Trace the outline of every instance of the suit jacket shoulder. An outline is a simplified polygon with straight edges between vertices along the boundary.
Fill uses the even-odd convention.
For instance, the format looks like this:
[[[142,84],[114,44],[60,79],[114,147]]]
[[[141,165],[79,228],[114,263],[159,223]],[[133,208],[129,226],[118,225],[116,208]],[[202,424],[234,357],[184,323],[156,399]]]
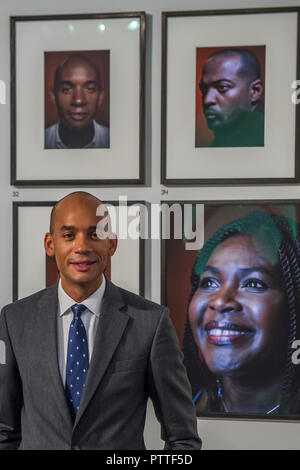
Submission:
[[[44,295],[48,296],[48,295],[52,296],[57,294],[57,284],[56,284],[52,286],[41,290],[23,298],[19,299],[4,306],[3,309],[10,311],[16,309],[22,309],[27,306],[29,305],[36,304]]]
[[[140,326],[155,331],[156,328],[162,317],[169,316],[169,310],[165,307],[154,302],[146,299],[125,289],[119,287],[115,285],[109,280],[107,280],[106,288],[101,309],[103,313],[108,313],[113,310],[121,312],[127,315],[132,320],[137,321]]]
[[[1,315],[6,316],[6,321],[10,331],[16,329],[19,331],[24,331],[29,328],[35,323],[37,316],[41,314],[42,311],[47,312],[51,309],[57,309],[57,283],[55,285],[37,292],[24,298],[18,300],[4,306],[1,311]]]

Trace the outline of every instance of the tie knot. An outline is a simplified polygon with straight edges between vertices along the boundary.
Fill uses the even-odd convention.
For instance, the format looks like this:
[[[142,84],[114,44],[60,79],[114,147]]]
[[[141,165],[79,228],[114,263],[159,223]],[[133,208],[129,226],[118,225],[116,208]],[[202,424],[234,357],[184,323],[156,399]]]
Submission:
[[[82,304],[74,304],[71,308],[74,314],[74,319],[76,320],[80,318],[82,313],[86,310],[86,306]]]

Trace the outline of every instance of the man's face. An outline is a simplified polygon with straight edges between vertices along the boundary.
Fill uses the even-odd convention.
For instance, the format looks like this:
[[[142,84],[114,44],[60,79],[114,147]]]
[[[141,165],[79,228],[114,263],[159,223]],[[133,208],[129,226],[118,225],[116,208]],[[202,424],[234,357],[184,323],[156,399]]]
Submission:
[[[108,256],[112,256],[116,250],[117,242],[116,238],[108,238],[102,239],[98,238],[96,230],[97,223],[103,218],[96,215],[96,210],[100,202],[89,198],[81,199],[77,197],[70,196],[61,202],[56,208],[53,222],[52,233],[47,233],[45,237],[45,248],[48,256],[55,256],[56,261],[60,274],[62,285],[67,293],[72,292],[76,286],[86,287],[91,292],[95,291],[100,285],[102,280],[102,274],[107,264]]]
[[[233,54],[229,56],[214,56],[207,61],[204,67],[200,84],[200,88],[202,92],[202,101],[208,127],[213,130],[215,130],[233,122],[239,117],[241,111],[245,110],[249,110],[251,106],[250,89],[249,83],[239,73],[241,66],[239,54]]]
[[[98,107],[101,103],[103,99],[103,92],[100,91],[96,73],[93,67],[86,61],[78,59],[71,60],[62,67],[59,85],[52,95],[53,102],[56,104],[60,118],[68,127],[80,129],[90,124],[96,113]]]

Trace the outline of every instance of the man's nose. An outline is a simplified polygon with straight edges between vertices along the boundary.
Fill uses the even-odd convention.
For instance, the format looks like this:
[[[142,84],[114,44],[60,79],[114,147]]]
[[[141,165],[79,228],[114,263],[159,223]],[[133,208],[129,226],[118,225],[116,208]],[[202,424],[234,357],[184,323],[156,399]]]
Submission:
[[[85,104],[86,104],[86,98],[84,90],[82,86],[76,86],[75,88],[74,86],[72,97],[72,104],[76,106],[81,106]]]
[[[209,87],[203,97],[203,103],[205,107],[215,104],[216,104],[216,90],[213,89],[215,88]]]
[[[74,251],[78,253],[85,253],[91,251],[91,249],[89,245],[89,241],[87,236],[86,235],[82,233],[78,233],[75,238],[74,241]]]
[[[209,302],[208,307],[213,310],[219,313],[225,313],[235,311],[239,311],[243,308],[241,304],[238,300],[235,290],[231,287],[227,286],[223,286],[217,291],[213,294]]]

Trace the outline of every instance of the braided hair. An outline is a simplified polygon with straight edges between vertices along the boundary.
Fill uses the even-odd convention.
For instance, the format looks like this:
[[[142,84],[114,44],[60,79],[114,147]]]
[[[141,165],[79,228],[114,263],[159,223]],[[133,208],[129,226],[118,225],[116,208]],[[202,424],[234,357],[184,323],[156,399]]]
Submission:
[[[261,211],[254,211],[241,218],[231,222],[218,229],[199,251],[191,276],[191,291],[188,301],[188,311],[190,302],[199,286],[200,277],[213,251],[222,242],[233,235],[248,235],[263,238],[277,253],[288,306],[289,322],[288,342],[286,350],[286,364],[281,389],[279,403],[279,414],[300,413],[300,409],[298,397],[300,398],[297,368],[292,362],[292,344],[297,338],[297,318],[300,306],[300,242],[296,223],[284,217]],[[183,346],[186,367],[192,388],[193,396],[200,390],[205,389],[210,398],[210,411],[219,411],[220,405],[218,394],[216,378],[200,358],[198,348],[194,339],[189,317],[187,312],[186,319]]]

